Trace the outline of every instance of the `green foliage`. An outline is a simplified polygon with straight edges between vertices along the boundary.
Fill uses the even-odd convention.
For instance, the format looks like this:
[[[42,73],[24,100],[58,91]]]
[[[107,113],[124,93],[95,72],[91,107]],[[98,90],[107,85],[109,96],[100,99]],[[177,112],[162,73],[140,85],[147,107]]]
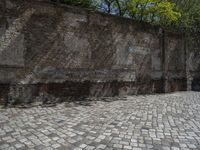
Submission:
[[[129,15],[130,16],[135,19],[137,20],[150,22],[155,23],[159,23],[163,22],[168,23],[173,22],[178,20],[178,19],[181,15],[181,13],[175,10],[175,3],[165,0],[127,0],[127,8]]]
[[[196,33],[199,32],[200,34],[200,1],[198,0],[50,0],[52,1],[69,5],[79,6],[87,8],[90,8],[117,15],[121,16],[130,17],[134,19],[135,20],[148,22],[177,29],[178,30],[191,31]]]
[[[199,44],[200,46],[200,1],[198,0],[176,0],[176,5],[177,9],[179,9],[182,14],[181,18],[173,25],[174,24],[170,25],[179,31],[180,30],[186,33],[187,40],[188,42],[188,46],[191,51],[200,51]]]
[[[200,33],[200,1],[196,0],[176,0],[176,8],[180,11],[182,15],[179,19],[175,25],[175,27],[183,30],[189,32]]]
[[[101,10],[105,7],[106,8],[102,10],[105,11],[108,13],[110,13],[121,16],[125,16],[130,17],[136,20],[143,21],[160,24],[160,22],[163,22],[164,24],[174,22],[178,20],[181,16],[181,14],[178,9],[175,9],[175,3],[171,1],[167,0],[94,0]]]

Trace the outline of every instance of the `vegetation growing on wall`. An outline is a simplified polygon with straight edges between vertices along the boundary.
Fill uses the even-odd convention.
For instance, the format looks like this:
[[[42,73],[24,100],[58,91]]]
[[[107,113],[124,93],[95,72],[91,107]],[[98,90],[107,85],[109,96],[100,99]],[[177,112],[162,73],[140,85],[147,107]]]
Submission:
[[[181,18],[174,24],[175,26],[185,30],[188,31],[198,33],[200,32],[200,1],[198,0],[175,0],[176,8],[177,9],[181,12]]]
[[[131,18],[135,20],[149,22],[153,24],[157,24],[175,28],[179,30],[189,31],[195,33],[199,33],[200,31],[200,1],[198,0],[50,0],[52,1],[69,5],[80,6],[82,7],[95,9],[101,11],[112,14]]]
[[[135,20],[143,21],[166,26],[170,27],[175,28],[178,30],[190,31],[195,32],[199,32],[200,26],[200,1],[198,0],[95,0],[95,4],[99,10],[109,13],[132,18]]]
[[[103,12],[124,17],[131,18],[138,21],[148,22],[152,24],[160,25],[167,28],[186,33],[189,43],[194,43],[191,49],[200,49],[198,45],[200,44],[200,37],[199,39],[200,31],[200,0],[51,0],[51,1],[64,4],[83,7],[85,8],[94,9]]]
[[[154,23],[165,22],[172,22],[176,21],[181,17],[181,13],[177,10],[175,8],[175,3],[165,0],[105,0],[96,2],[100,7],[98,7],[109,13],[111,13],[122,16],[130,17],[136,20]]]

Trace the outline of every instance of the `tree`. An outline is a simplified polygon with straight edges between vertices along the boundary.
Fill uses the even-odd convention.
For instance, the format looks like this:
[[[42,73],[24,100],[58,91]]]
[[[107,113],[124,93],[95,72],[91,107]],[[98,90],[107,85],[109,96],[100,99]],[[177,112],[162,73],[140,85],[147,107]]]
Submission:
[[[178,19],[181,15],[181,13],[175,10],[175,3],[165,0],[126,0],[127,10],[128,15],[132,17],[132,18],[140,21],[144,21],[154,23],[159,23],[157,24],[164,23],[168,23],[173,22],[178,20]]]
[[[180,30],[185,33],[187,40],[188,46],[191,51],[200,51],[200,46],[199,48],[200,42],[200,1],[196,0],[175,0],[176,6],[176,8],[180,11],[182,15],[177,22],[171,25],[171,27],[175,28],[179,31]]]
[[[122,16],[124,15],[124,6],[125,0],[93,0],[93,4],[96,6],[97,10],[112,14]]]
[[[95,9],[101,11],[112,14],[131,18],[135,20],[149,22],[151,23],[178,29],[179,30],[189,31],[193,30],[193,32],[200,32],[200,1],[198,0],[50,0],[52,1],[62,3],[69,5],[79,6],[89,8]]]
[[[190,32],[199,32],[200,34],[200,23],[199,25],[200,19],[200,1],[194,0],[175,0],[176,8],[177,9],[181,12],[182,16],[179,19],[174,26],[185,31]]]
[[[178,10],[179,9],[175,9],[175,3],[171,1],[167,0],[96,0],[96,2],[100,5],[98,5],[100,9],[108,13],[111,13],[116,15],[130,17],[136,20],[149,22],[154,23],[160,23],[162,22],[164,24],[177,21],[181,14]]]

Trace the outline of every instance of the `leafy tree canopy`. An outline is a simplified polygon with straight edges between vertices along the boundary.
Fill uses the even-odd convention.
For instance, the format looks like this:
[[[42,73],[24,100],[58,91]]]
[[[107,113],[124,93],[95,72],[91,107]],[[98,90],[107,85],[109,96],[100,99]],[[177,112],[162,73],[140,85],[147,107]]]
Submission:
[[[174,26],[178,28],[184,29],[184,30],[197,33],[197,32],[200,33],[200,1],[198,0],[174,0],[176,5],[176,9],[178,9],[182,15],[178,20]]]
[[[50,0],[52,1],[62,3],[69,5],[79,6],[89,8],[95,9],[101,11],[112,14],[127,17],[135,19],[133,20],[143,21],[166,26],[187,31],[198,32],[200,32],[200,1],[198,0]]]
[[[166,0],[160,1],[162,0],[127,0],[127,8],[129,15],[133,18],[137,20],[150,22],[157,23],[163,22],[168,23],[172,22],[177,21],[180,16],[181,18],[181,14],[179,11],[175,10],[175,4],[172,2]]]

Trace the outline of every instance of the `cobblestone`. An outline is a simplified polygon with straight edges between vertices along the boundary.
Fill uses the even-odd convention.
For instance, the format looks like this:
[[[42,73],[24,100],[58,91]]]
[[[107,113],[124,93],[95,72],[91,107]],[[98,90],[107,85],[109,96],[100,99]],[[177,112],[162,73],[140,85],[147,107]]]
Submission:
[[[196,92],[179,92],[171,94],[151,95],[104,98],[104,100],[87,102],[70,102],[74,104],[65,103],[59,104],[53,107],[45,107],[39,106],[25,109],[19,108],[12,108],[0,109],[0,149],[22,149],[49,150],[53,149],[64,150],[101,150],[99,149],[112,150],[122,149],[145,150],[149,149],[156,150],[177,150],[200,149],[200,93]]]

